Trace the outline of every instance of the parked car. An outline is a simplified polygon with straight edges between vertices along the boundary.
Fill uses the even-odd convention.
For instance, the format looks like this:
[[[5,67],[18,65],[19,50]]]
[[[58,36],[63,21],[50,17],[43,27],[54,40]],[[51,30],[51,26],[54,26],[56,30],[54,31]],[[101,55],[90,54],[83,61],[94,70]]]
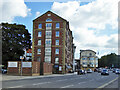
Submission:
[[[101,75],[109,75],[109,71],[107,69],[103,69],[101,73]]]
[[[120,74],[120,69],[116,69],[115,72],[116,74]]]
[[[115,67],[113,70],[113,73],[115,73],[116,69]]]
[[[94,69],[94,72],[98,72],[98,69]]]
[[[102,69],[103,68],[99,68],[98,71],[98,73],[101,73]]]
[[[7,73],[7,69],[2,69],[2,74],[3,74]]]
[[[78,75],[85,74],[86,74],[85,70],[79,69],[78,71]]]
[[[87,69],[87,73],[92,73],[93,71],[91,69]]]
[[[75,73],[73,72],[75,71],[72,70],[68,71],[68,73]]]

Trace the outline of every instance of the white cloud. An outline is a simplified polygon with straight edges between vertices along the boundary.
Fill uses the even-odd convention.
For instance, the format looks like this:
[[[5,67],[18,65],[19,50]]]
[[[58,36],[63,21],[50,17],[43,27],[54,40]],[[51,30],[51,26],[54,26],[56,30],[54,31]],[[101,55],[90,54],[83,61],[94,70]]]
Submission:
[[[106,26],[107,24],[111,25],[112,29],[116,30],[117,32],[118,24],[117,20],[118,18],[118,1],[120,0],[97,0],[93,2],[86,5],[80,6],[80,2],[76,1],[70,1],[66,3],[64,3],[54,2],[52,7],[51,9],[59,15],[61,16],[70,22],[70,28],[73,32],[74,36],[74,42],[77,47],[76,51],[78,55],[80,49],[92,49],[96,51],[96,52],[100,51],[100,52],[104,51],[104,53],[113,52],[117,53],[118,41],[118,37],[117,33],[115,34],[110,34],[108,37],[108,34],[100,35],[98,37],[98,33],[96,36],[96,32],[107,29]],[[89,28],[93,28],[96,30],[89,30]],[[102,52],[99,56],[103,55],[103,53]]]
[[[0,7],[0,11],[2,14],[2,16],[0,16],[0,22],[12,22],[16,16],[26,17],[29,13],[30,14],[31,9],[27,8],[27,7],[24,2],[24,0],[6,0],[8,1],[5,0],[0,2],[2,6]]]
[[[40,12],[38,10],[36,13],[36,17],[40,16]]]

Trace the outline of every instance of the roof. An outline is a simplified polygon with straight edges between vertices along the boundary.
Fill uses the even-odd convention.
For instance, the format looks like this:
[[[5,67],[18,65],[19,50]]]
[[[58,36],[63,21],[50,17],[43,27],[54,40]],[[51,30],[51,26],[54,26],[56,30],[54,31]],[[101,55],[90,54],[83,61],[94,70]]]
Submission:
[[[47,13],[51,13],[65,21],[68,22],[67,20],[54,13],[52,11],[48,11],[46,12],[40,16],[33,20],[33,22],[39,18],[40,17],[46,14]]]
[[[88,50],[90,49],[86,50],[80,50],[80,54],[81,53],[85,51],[91,51],[95,53],[96,55],[96,52],[92,50]]]

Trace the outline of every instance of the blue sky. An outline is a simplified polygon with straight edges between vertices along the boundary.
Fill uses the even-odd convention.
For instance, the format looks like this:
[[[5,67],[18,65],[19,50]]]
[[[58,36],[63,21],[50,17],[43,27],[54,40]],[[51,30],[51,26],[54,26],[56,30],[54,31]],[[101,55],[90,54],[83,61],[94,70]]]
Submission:
[[[99,52],[99,57],[105,55],[105,54],[116,53],[117,55],[118,51],[118,29],[117,22],[118,14],[117,10],[118,8],[117,3],[118,5],[118,0],[113,1],[111,0],[89,0],[93,2],[81,2],[81,0],[75,0],[77,1],[72,0],[68,1],[69,0],[60,2],[54,1],[56,2],[33,2],[33,0],[30,1],[32,2],[24,2],[24,0],[13,0],[15,1],[9,0],[9,2],[3,1],[2,4],[3,5],[2,12],[3,17],[0,20],[1,21],[7,22],[11,23],[24,24],[32,35],[33,23],[32,21],[37,17],[43,14],[49,10],[53,11],[54,12],[60,16],[64,18],[70,22],[70,28],[73,32],[74,40],[74,42],[77,47],[76,51],[75,58],[79,58],[79,50],[82,49],[91,49],[97,52]]]

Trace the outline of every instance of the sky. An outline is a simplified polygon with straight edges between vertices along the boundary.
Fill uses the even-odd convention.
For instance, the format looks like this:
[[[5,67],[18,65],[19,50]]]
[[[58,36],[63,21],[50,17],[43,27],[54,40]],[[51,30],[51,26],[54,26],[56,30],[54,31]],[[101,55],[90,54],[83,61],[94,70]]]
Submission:
[[[24,0],[0,0],[0,12],[2,12],[0,15],[0,22],[6,22],[11,23],[24,24],[31,34],[32,36],[33,23],[32,21],[36,18],[43,14],[49,10],[53,12],[67,20],[70,24],[70,28],[73,33],[74,40],[73,41],[76,47],[75,57],[77,60],[80,56],[79,57],[80,50],[84,50],[89,49],[93,50],[97,52],[98,57],[112,53],[114,53],[118,54],[118,1],[120,0],[52,0],[50,3],[50,0]]]

